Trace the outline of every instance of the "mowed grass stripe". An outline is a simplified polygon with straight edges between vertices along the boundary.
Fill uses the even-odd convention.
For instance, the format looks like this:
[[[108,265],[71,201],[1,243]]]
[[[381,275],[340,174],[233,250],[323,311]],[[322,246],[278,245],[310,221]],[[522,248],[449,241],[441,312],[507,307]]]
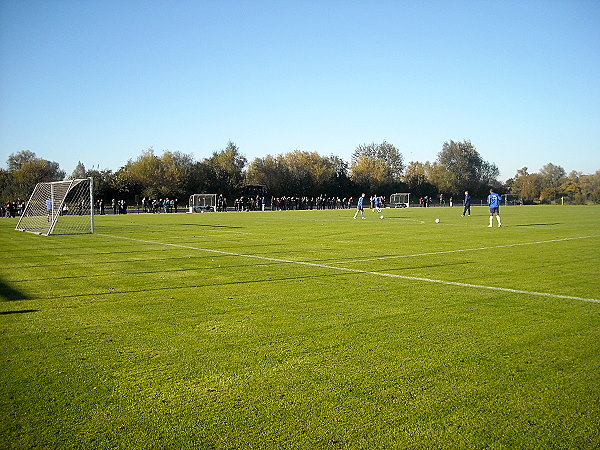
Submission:
[[[385,211],[386,220],[353,221],[349,211],[98,217],[97,229],[100,233],[290,260],[292,264],[95,236],[45,238],[9,230],[10,220],[0,220],[0,274],[0,320],[0,410],[0,440],[15,448],[519,448],[597,448],[600,442],[600,349],[600,310],[595,302],[549,300],[544,297],[415,281],[296,264],[295,259],[332,266],[327,261],[453,250],[597,234],[600,208],[503,208],[504,229],[487,229],[486,208],[475,209],[470,223],[461,218],[459,207]],[[484,285],[496,282],[521,289],[597,298],[600,254],[596,239],[579,239],[566,242],[355,263],[350,268]],[[54,252],[61,255],[56,267],[27,267],[27,262],[51,264]]]
[[[421,253],[402,255],[391,255],[372,258],[365,258],[350,260],[336,261],[328,264],[342,264],[359,262],[374,261],[390,259],[411,258],[447,254],[469,252],[507,248],[531,245],[535,245],[559,242],[563,242],[572,240],[587,239],[600,237],[600,235],[591,235],[589,236],[585,236],[571,237],[539,241],[519,243],[509,244],[490,246],[460,249]]]
[[[221,250],[209,249],[179,244],[152,241],[113,235],[99,234],[106,237],[130,240],[147,244],[156,245],[162,245],[171,247],[188,249],[224,255],[262,260],[271,262],[287,264],[294,264],[312,267],[328,269],[346,272],[357,273],[414,281],[440,284],[471,288],[538,296],[548,297],[552,298],[577,300],[595,303],[600,303],[600,299],[531,291],[500,287],[433,279],[431,278],[410,276],[357,269],[303,261],[299,261],[245,254],[229,252]]]

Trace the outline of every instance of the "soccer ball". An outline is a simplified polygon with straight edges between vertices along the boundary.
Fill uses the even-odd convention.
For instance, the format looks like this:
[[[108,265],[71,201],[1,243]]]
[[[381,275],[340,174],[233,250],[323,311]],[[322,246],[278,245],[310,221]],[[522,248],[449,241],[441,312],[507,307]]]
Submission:
[[[382,215],[381,214],[380,219],[384,219],[384,216]]]
[[[438,219],[437,217],[435,220],[435,223],[439,223],[440,221],[439,217]]]

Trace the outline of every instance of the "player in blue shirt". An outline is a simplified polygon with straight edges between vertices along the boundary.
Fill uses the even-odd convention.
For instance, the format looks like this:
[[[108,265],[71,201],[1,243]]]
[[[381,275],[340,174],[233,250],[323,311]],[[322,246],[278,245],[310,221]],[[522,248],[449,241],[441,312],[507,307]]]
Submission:
[[[495,213],[498,223],[498,228],[502,226],[500,217],[499,212],[499,208],[502,198],[499,194],[493,192],[493,189],[490,189],[490,193],[488,197],[488,204],[490,208],[490,218],[488,227],[493,227],[493,216]]]
[[[47,219],[49,222],[52,214],[52,198],[51,200],[50,198],[46,200],[47,218]]]
[[[381,212],[381,207],[382,201],[380,196],[375,195],[375,201],[374,199],[375,207],[380,214]]]
[[[364,214],[363,205],[364,199],[366,194],[364,192],[361,197],[359,199],[357,205],[357,210],[354,216],[354,218],[355,220],[359,212],[361,213],[362,219],[365,219]]]

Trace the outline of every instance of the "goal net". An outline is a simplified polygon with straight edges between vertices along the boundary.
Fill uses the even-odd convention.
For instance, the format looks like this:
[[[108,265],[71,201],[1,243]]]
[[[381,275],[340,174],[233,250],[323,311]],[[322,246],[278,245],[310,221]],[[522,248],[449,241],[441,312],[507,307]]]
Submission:
[[[216,212],[217,196],[216,194],[194,194],[190,196],[188,205],[190,213],[197,212]]]
[[[505,206],[506,205],[522,205],[523,203],[522,198],[517,194],[504,194],[503,197]]]
[[[394,207],[399,208],[409,207],[409,205],[410,193],[395,193],[390,196],[390,204]]]
[[[25,231],[43,235],[74,234],[90,234],[94,232],[93,186],[93,178],[84,178],[65,181],[37,183],[16,226],[16,230]]]

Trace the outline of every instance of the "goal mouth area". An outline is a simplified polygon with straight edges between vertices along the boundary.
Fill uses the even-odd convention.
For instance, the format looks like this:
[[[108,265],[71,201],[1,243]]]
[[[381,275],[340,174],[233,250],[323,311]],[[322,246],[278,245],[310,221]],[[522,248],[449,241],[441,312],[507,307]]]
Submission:
[[[406,208],[410,206],[410,193],[395,193],[390,196],[390,206],[394,207],[395,208]]]
[[[36,185],[16,225],[15,230],[46,236],[53,235],[70,235],[93,234],[94,226],[93,178],[89,178],[52,182],[43,182]]]
[[[46,236],[46,234],[45,233],[41,231],[37,231],[20,228],[17,228],[14,230],[18,231],[25,232],[38,235],[42,235]]]
[[[188,213],[196,213],[217,212],[217,194],[194,194],[190,196],[188,204]]]
[[[30,230],[26,229],[17,228],[14,230],[29,233],[42,236],[57,236],[78,235],[85,235],[94,234],[91,232],[83,232],[61,233],[56,233],[46,234],[45,232],[39,231]]]

